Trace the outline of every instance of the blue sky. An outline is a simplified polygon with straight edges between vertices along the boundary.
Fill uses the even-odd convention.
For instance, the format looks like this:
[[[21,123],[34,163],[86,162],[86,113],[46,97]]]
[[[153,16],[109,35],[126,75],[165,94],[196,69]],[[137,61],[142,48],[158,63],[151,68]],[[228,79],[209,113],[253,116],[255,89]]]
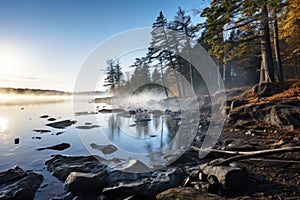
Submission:
[[[102,0],[94,1],[72,0],[26,0],[22,1],[14,0],[0,0],[0,87],[25,87],[30,88],[53,89],[73,91],[75,80],[82,64],[89,54],[99,43],[112,36],[121,32],[136,28],[150,27],[158,15],[159,11],[163,11],[168,20],[172,20],[179,6],[185,10],[189,10],[194,8],[199,9],[208,4],[203,4],[203,0]],[[196,16],[193,21],[198,21],[200,17]],[[187,13],[193,15],[192,10]]]

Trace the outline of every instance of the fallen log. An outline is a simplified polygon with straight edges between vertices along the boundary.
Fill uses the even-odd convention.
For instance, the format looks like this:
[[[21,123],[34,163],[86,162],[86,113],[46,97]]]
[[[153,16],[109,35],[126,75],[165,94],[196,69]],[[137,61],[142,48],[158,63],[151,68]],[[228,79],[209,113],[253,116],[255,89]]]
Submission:
[[[281,163],[296,164],[300,164],[300,160],[290,160],[274,159],[258,158],[251,158],[248,160],[253,161],[269,162]]]
[[[255,151],[248,152],[234,151],[227,151],[212,149],[200,149],[196,147],[192,146],[191,148],[194,150],[198,151],[200,153],[204,151],[208,151],[213,152],[226,154],[233,155],[235,156],[216,162],[215,162],[211,165],[215,166],[222,165],[226,165],[234,161],[236,161],[251,158],[258,156],[270,155],[272,154],[290,152],[295,152],[300,151],[300,146],[288,147],[281,148],[275,149],[271,149]]]

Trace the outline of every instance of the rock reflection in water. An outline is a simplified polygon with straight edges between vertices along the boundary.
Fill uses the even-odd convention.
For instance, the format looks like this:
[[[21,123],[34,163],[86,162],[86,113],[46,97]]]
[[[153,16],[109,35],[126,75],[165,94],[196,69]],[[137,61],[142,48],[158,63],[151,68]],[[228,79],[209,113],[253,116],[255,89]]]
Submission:
[[[150,152],[161,149],[167,145],[172,141],[176,134],[179,129],[179,121],[175,120],[165,114],[155,118],[150,114],[151,121],[135,121],[135,116],[128,117],[124,117],[117,114],[111,113],[113,114],[106,114],[106,120],[101,125],[104,129],[104,133],[111,142],[116,145],[122,149],[129,151],[140,152]]]

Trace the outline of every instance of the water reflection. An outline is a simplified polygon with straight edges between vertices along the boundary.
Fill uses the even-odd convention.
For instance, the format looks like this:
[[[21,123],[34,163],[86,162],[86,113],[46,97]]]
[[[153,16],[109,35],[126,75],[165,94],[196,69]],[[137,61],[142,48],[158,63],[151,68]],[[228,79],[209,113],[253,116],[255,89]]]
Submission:
[[[180,126],[178,121],[167,115],[162,115],[159,117],[154,117],[150,114],[151,120],[149,121],[136,121],[135,116],[128,117],[124,117],[113,113],[105,114],[105,120],[100,121],[100,125],[104,130],[103,132],[111,142],[124,150],[137,153],[140,152],[151,152],[156,151],[164,147],[170,143],[174,138]]]

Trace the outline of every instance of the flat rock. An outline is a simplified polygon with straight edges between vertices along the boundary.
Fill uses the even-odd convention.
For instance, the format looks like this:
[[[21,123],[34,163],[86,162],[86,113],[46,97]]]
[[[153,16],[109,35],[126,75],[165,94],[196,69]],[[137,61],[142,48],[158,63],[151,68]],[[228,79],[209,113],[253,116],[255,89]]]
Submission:
[[[43,176],[29,171],[25,171],[19,167],[15,167],[4,172],[0,172],[0,199],[14,199],[18,200],[29,199],[34,199],[35,193],[43,181]]]
[[[59,129],[63,129],[72,125],[76,123],[75,121],[69,120],[62,120],[64,121],[60,121],[46,124],[48,126]]]
[[[83,129],[87,130],[101,127],[98,125],[84,125],[82,126],[76,126],[77,129]]]
[[[201,190],[196,190],[192,188],[188,187],[184,188],[172,188],[165,191],[157,195],[156,198],[158,200],[214,200],[225,199],[217,195],[203,192],[199,191]]]
[[[145,178],[136,180],[132,182],[126,183],[117,184],[116,186],[112,187],[104,188],[103,195],[111,199],[133,197],[136,199],[155,199],[156,195],[170,188],[180,186],[184,179],[184,173],[180,169],[172,168],[161,170],[153,172],[150,176]]]
[[[59,155],[55,155],[50,160],[46,161],[47,169],[52,172],[54,176],[63,181],[67,190],[73,194],[83,196],[90,195],[95,196],[99,195],[102,191],[105,196],[112,199],[123,197],[125,198],[130,196],[134,196],[139,198],[154,199],[155,195],[167,189],[180,186],[185,177],[185,175],[181,169],[175,168],[170,168],[164,169],[150,173],[151,172],[137,173],[131,173],[114,169],[107,165],[107,160],[103,159],[97,159],[93,156],[79,157],[70,157]],[[134,162],[132,166],[140,166],[140,162]],[[125,165],[129,162],[125,162]]]
[[[75,156],[71,157],[59,155],[55,155],[50,159],[45,162],[47,166],[48,171],[52,172],[55,177],[62,181],[65,181],[68,176],[71,172],[93,173],[98,173],[103,171],[107,166],[108,165],[101,163],[98,159],[97,161],[96,156]]]
[[[71,145],[67,143],[60,143],[62,144],[58,144],[53,146],[48,147],[44,147],[36,149],[37,150],[39,151],[48,149],[51,150],[56,150],[61,151],[66,149],[70,147]]]

